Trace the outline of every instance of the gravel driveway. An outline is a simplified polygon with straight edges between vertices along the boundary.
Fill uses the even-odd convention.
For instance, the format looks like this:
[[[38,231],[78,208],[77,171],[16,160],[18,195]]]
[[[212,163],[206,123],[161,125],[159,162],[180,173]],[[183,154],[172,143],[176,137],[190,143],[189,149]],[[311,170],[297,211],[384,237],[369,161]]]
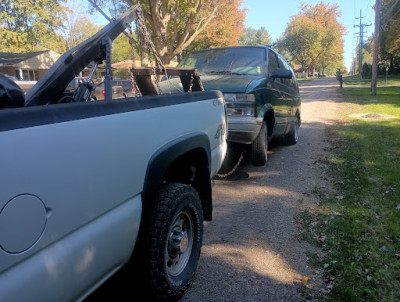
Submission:
[[[271,146],[268,155],[268,161],[266,167],[255,167],[244,161],[232,175],[224,179],[215,180],[213,191],[214,208],[213,213],[213,221],[206,223],[202,252],[196,277],[192,286],[181,301],[216,301],[306,301],[301,288],[308,287],[318,291],[323,284],[321,275],[316,274],[316,270],[309,266],[306,252],[315,249],[299,239],[299,226],[294,219],[299,212],[315,207],[318,199],[312,194],[315,188],[324,188],[330,186],[320,159],[332,148],[327,136],[327,127],[337,121],[336,91],[339,86],[335,78],[322,78],[301,84],[302,106],[302,123],[299,133],[300,139],[296,145],[288,146],[277,143]]]
[[[213,221],[205,223],[202,253],[193,284],[182,298],[182,302],[200,302],[291,301],[311,301],[305,297],[310,292],[318,292],[324,285],[321,274],[316,269],[308,266],[307,251],[320,252],[299,239],[299,225],[295,221],[298,214],[305,210],[311,210],[317,206],[319,200],[313,193],[315,188],[326,188],[330,186],[328,179],[325,175],[324,166],[320,160],[332,146],[327,136],[329,125],[337,122],[338,103],[334,101],[339,85],[335,78],[322,78],[301,84],[302,106],[302,123],[299,133],[300,139],[296,145],[288,146],[277,143],[269,146],[268,161],[266,167],[255,167],[244,160],[235,172],[228,177],[214,180],[213,195]],[[120,272],[88,298],[86,302],[99,301],[110,295],[114,298],[109,301],[138,301],[140,290],[133,283],[128,286],[123,285],[127,280]]]

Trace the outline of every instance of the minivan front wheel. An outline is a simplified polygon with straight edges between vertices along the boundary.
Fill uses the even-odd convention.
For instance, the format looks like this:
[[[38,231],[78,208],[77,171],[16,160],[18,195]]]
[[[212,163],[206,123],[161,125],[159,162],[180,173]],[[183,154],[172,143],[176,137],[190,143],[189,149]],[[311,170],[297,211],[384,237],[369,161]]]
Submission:
[[[265,165],[267,161],[268,141],[268,135],[267,126],[265,122],[266,121],[264,121],[261,128],[259,133],[254,141],[252,142],[250,156],[251,154],[251,161],[254,166],[263,166]]]

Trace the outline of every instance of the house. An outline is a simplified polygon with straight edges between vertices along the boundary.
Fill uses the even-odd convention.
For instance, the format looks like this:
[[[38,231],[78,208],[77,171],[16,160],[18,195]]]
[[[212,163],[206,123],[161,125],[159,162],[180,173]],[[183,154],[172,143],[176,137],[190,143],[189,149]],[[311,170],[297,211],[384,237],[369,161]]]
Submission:
[[[46,50],[44,51],[33,52],[25,53],[10,53],[0,52],[0,72],[6,75],[14,77],[18,80],[25,81],[36,81],[42,77],[46,72],[57,60],[61,55],[51,50]]]
[[[111,66],[115,69],[128,69],[132,68],[133,61],[131,60],[127,60],[115,63],[114,62]],[[169,62],[171,63],[164,65],[167,67],[176,67],[178,63],[174,61]],[[135,60],[135,66],[137,67],[141,67],[141,61],[139,60]],[[155,66],[155,62],[153,60],[152,65],[153,66]]]
[[[303,65],[295,65],[294,64],[293,69],[295,73],[297,78],[301,78],[305,77],[305,71],[303,67],[301,66]]]
[[[113,78],[116,79],[130,79],[130,76],[128,70],[132,68],[133,67],[137,68],[141,68],[142,64],[140,60],[136,60],[135,59],[134,64],[132,60],[126,60],[122,61],[111,64],[113,71],[112,70]],[[165,65],[165,67],[176,67],[178,63],[174,61],[169,62],[171,63]],[[155,67],[157,62],[153,61],[148,63],[150,66]]]
[[[16,53],[0,52],[0,72],[10,77],[23,89],[25,93],[47,72],[60,57],[61,55],[51,50],[25,53]],[[90,73],[92,67],[91,63],[77,76],[82,77],[87,77]],[[105,68],[102,66],[98,66],[98,69],[94,75],[94,78],[105,75]]]

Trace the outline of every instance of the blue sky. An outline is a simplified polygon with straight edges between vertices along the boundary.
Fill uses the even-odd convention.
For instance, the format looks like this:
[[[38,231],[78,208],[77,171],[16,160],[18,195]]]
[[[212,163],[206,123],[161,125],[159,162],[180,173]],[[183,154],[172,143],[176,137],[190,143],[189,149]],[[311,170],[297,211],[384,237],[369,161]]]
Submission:
[[[264,27],[268,30],[273,41],[283,35],[291,16],[300,12],[300,4],[304,2],[311,5],[315,5],[320,2],[323,2],[331,5],[335,3],[339,4],[339,10],[342,16],[337,20],[347,29],[347,34],[344,38],[344,48],[345,66],[349,69],[351,65],[351,61],[354,54],[354,50],[358,42],[356,36],[358,36],[359,27],[353,27],[360,24],[360,9],[362,13],[362,23],[372,25],[364,27],[366,32],[364,36],[364,41],[373,34],[374,28],[374,20],[375,16],[372,7],[375,3],[375,0],[338,0],[334,1],[308,0],[301,1],[295,0],[281,0],[280,2],[269,0],[243,0],[242,7],[247,7],[246,19],[245,26],[257,29]]]
[[[264,27],[268,30],[273,41],[283,35],[291,16],[299,13],[301,3],[306,3],[311,5],[315,5],[320,2],[323,2],[331,5],[335,3],[339,4],[339,10],[342,16],[337,20],[347,29],[347,34],[344,38],[344,50],[345,66],[350,69],[352,58],[355,54],[355,48],[358,42],[356,37],[359,32],[359,27],[353,27],[360,24],[359,15],[360,17],[360,9],[362,13],[362,23],[372,25],[364,27],[366,32],[364,38],[364,42],[374,32],[374,20],[375,16],[372,8],[376,0],[338,0],[334,1],[328,0],[283,0],[279,1],[273,0],[243,0],[242,7],[247,8],[245,26],[257,29]],[[95,14],[94,19],[95,23],[102,24],[108,23],[100,14]]]

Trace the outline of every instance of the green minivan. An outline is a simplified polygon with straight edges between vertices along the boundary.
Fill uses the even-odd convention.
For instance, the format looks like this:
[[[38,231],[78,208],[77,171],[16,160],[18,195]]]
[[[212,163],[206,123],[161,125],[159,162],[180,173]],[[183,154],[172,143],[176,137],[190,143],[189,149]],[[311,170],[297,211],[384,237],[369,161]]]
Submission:
[[[263,45],[261,46],[246,46],[215,48],[193,52],[184,57],[177,67],[186,68],[195,68],[199,71],[201,81],[205,90],[219,90],[223,92],[227,106],[228,120],[228,142],[232,145],[244,145],[248,147],[252,164],[258,166],[266,165],[267,158],[268,142],[275,138],[283,138],[287,144],[296,144],[298,140],[298,132],[301,122],[301,101],[297,81],[293,70],[283,57],[270,46]],[[171,79],[161,82],[161,89],[171,91],[182,90],[181,83],[176,79]]]

